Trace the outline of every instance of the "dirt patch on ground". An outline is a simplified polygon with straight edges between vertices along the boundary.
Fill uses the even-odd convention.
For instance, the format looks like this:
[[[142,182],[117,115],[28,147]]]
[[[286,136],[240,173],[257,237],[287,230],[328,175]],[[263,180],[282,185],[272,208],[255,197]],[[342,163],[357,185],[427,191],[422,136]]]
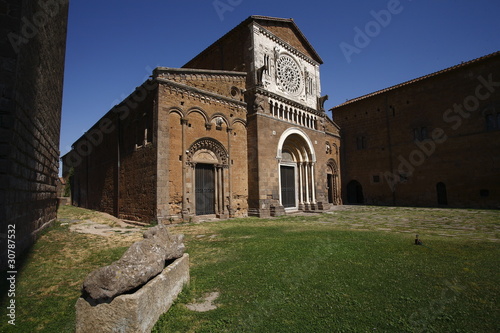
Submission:
[[[213,302],[219,297],[220,293],[218,292],[213,292],[211,293],[205,294],[203,300],[202,298],[202,302],[186,304],[186,306],[189,310],[199,312],[206,312],[208,311],[217,309],[217,307]]]
[[[88,234],[110,238],[110,240],[115,239],[127,243],[136,241],[142,239],[142,234],[148,228],[132,224],[128,224],[121,220],[111,215],[100,212],[95,212],[95,214],[89,218],[85,219],[71,218],[60,218],[61,225],[69,225],[70,231],[79,233]]]

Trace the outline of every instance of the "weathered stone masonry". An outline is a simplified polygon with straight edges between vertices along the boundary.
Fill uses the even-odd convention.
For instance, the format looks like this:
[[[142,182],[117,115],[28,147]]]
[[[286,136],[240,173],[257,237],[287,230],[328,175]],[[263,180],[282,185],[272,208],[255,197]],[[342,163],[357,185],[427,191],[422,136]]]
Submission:
[[[319,65],[323,62],[292,20],[253,16],[243,22],[179,69],[160,67],[154,70],[147,97],[140,97],[141,88],[107,114],[85,135],[73,144],[73,150],[62,158],[66,166],[75,168],[73,199],[76,205],[103,210],[127,219],[171,221],[192,219],[202,215],[211,215],[221,218],[244,216],[277,216],[293,210],[321,210],[340,203],[339,128],[326,114],[322,106],[326,97],[320,96]],[[90,142],[105,120],[115,130],[104,130],[96,145]],[[143,145],[129,138],[138,132],[140,138],[147,137]],[[140,117],[148,118],[146,128]],[[90,145],[92,152],[85,149]]]
[[[497,52],[474,60],[351,100],[332,109],[335,121],[341,126],[343,142],[342,159],[342,183],[344,202],[383,205],[500,208],[500,85],[500,53]]]
[[[68,1],[58,1],[49,8],[42,7],[40,1],[1,0],[0,5],[0,28],[1,32],[0,47],[0,218],[1,250],[0,267],[5,267],[7,257],[5,239],[9,225],[15,225],[16,233],[16,252],[19,256],[32,244],[40,231],[55,220],[57,207],[56,182],[58,176],[59,158],[59,142],[63,79],[68,8]]]

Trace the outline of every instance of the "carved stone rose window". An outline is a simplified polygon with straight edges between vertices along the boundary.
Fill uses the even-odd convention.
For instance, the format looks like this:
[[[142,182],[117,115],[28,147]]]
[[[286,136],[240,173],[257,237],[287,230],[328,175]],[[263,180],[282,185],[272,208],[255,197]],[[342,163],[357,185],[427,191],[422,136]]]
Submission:
[[[293,58],[287,55],[282,55],[277,59],[276,73],[279,84],[282,88],[285,91],[292,94],[299,94],[302,86],[302,77],[301,72],[299,66]]]

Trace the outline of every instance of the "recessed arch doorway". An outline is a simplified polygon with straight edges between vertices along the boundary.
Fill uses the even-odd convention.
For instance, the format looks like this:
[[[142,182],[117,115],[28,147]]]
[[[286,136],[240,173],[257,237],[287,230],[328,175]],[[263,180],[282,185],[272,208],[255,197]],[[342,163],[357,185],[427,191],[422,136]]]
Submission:
[[[191,173],[194,179],[194,210],[197,215],[208,215],[212,214],[223,215],[226,213],[225,197],[227,192],[225,182],[227,178],[228,159],[228,155],[227,151],[221,143],[215,139],[206,137],[198,140],[192,144],[187,152],[187,163],[191,168]]]
[[[341,204],[339,172],[336,162],[332,159],[330,159],[327,164],[327,174],[326,185],[328,193],[328,203],[336,205],[340,205]]]
[[[297,128],[290,128],[283,133],[279,141],[277,158],[279,162],[278,170],[279,174],[279,184],[280,204],[287,210],[307,210],[313,208],[316,203],[316,191],[314,171],[316,160],[312,143],[308,136],[301,130]]]

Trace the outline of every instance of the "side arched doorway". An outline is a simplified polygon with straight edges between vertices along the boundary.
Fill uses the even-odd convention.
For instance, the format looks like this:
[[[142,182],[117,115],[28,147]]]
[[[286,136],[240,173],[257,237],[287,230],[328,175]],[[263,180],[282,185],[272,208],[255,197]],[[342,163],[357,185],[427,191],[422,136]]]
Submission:
[[[347,190],[347,200],[349,204],[363,204],[364,202],[364,198],[362,186],[359,182],[355,180],[351,180],[347,185],[346,192]]]
[[[327,168],[326,183],[328,195],[328,203],[336,205],[340,205],[341,204],[339,180],[339,175],[337,166],[336,162],[332,159],[328,160]]]
[[[204,215],[215,214],[216,199],[215,196],[215,169],[213,164],[198,163],[195,167],[195,203],[196,215]]]
[[[203,138],[194,142],[189,149],[187,155],[187,163],[191,168],[190,172],[192,181],[191,186],[194,187],[194,210],[197,215],[205,215],[216,214],[223,217],[226,213],[226,209],[225,198],[227,194],[225,181],[228,177],[227,173],[228,163],[228,155],[226,150],[222,144],[216,140],[211,138]]]

